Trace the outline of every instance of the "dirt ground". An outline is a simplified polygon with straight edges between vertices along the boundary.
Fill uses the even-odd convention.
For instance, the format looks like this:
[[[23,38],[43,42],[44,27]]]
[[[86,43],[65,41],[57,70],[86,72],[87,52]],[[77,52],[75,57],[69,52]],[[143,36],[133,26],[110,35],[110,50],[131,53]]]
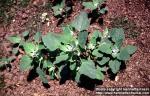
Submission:
[[[137,45],[138,49],[134,55],[132,56],[130,60],[126,62],[126,68],[120,71],[114,79],[110,79],[107,75],[105,79],[98,87],[150,87],[150,0],[107,0],[107,5],[109,10],[107,15],[104,18],[104,25],[111,27],[122,27],[125,29],[126,39],[124,42],[125,46],[127,44]],[[27,82],[27,78],[28,72],[21,72],[18,67],[19,62],[15,61],[12,65],[11,71],[7,70],[0,72],[0,75],[4,76],[5,87],[3,88],[0,87],[0,96],[94,96],[96,91],[85,89],[87,88],[78,87],[76,83],[71,80],[67,80],[65,84],[60,85],[58,80],[49,80],[50,88],[45,88],[42,84],[39,78],[34,79],[32,82]],[[59,32],[62,30],[56,25],[57,19],[51,15],[49,22],[50,26],[47,25],[47,23],[43,24],[39,19],[39,14],[47,11],[49,15],[53,14],[49,10],[40,8],[40,7],[29,6],[22,9],[15,7],[10,10],[14,15],[12,20],[10,24],[6,24],[5,26],[1,24],[0,29],[0,56],[9,56],[9,50],[12,50],[8,47],[9,43],[4,39],[8,36],[14,34],[19,34],[25,30],[29,30],[33,32],[42,30],[43,34],[47,33],[49,31],[54,32]],[[68,22],[74,18],[80,10],[81,4],[77,2],[73,12],[69,18],[64,20],[64,22]],[[90,26],[95,29],[95,27],[100,29],[105,26],[101,26],[94,24]],[[121,21],[126,20],[127,17],[127,22]]]

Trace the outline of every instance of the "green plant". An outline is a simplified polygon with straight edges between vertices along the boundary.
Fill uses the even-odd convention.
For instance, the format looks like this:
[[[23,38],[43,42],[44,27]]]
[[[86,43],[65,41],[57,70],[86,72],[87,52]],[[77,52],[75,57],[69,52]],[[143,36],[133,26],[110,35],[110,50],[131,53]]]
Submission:
[[[107,7],[102,7],[102,5],[106,0],[93,0],[89,2],[84,2],[82,4],[85,7],[85,9],[89,9],[93,11],[93,10],[96,10],[97,9],[98,14],[104,14],[108,10]],[[101,8],[102,7],[102,8]]]
[[[23,71],[34,69],[36,69],[36,71],[41,79],[43,83],[48,83],[48,81],[46,77],[47,72],[50,77],[50,79],[56,79],[54,78],[60,79],[64,78],[64,70],[69,70],[70,73],[79,84],[81,75],[84,75],[92,79],[103,80],[104,78],[104,73],[102,72],[108,71],[105,69],[109,68],[115,75],[120,70],[121,62],[123,61],[129,60],[130,56],[136,51],[136,47],[131,45],[129,45],[125,47],[121,47],[122,43],[125,38],[123,30],[120,28],[112,28],[111,30],[105,29],[104,32],[100,32],[96,30],[92,33],[88,34],[87,29],[89,25],[90,20],[88,18],[87,13],[83,12],[82,11],[71,24],[63,27],[63,32],[59,34],[54,33],[50,32],[48,34],[44,35],[43,35],[39,32],[36,33],[33,40],[32,41],[27,38],[29,34],[27,31],[22,34],[22,36],[14,36],[8,37],[8,41],[9,39],[13,44],[17,45],[14,52],[12,53],[16,54],[20,51],[17,50],[20,48],[24,50],[25,52],[22,57],[20,61],[20,69]],[[74,29],[76,30],[74,33]]]

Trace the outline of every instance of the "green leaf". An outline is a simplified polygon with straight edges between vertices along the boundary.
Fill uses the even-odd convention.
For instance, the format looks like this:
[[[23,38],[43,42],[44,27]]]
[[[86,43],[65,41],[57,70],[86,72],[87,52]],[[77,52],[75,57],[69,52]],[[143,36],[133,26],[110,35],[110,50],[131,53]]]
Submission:
[[[124,30],[121,28],[113,28],[110,33],[110,36],[112,39],[116,44],[117,45],[119,46],[117,47],[121,47],[122,43],[125,38]]]
[[[96,70],[94,62],[91,60],[82,60],[82,63],[79,70],[79,73],[84,75],[87,76],[92,79],[96,79]]]
[[[109,66],[111,70],[115,75],[120,69],[121,62],[117,61],[119,60],[113,60],[115,61],[112,60],[110,61],[109,62]]]
[[[97,39],[102,37],[102,33],[97,30],[93,32],[90,39],[90,43],[93,43],[91,44],[96,45],[97,41],[96,42]]]
[[[103,54],[100,53],[98,49],[94,49],[96,50],[93,50],[92,55],[96,56],[97,57],[103,57]]]
[[[34,55],[36,52],[38,48],[35,46],[37,45],[35,45],[31,42],[25,42],[23,45],[23,47],[26,53],[27,54],[31,56],[35,56]]]
[[[37,66],[36,71],[43,83],[48,83],[48,81],[46,77],[46,75],[40,67],[38,67]]]
[[[88,32],[86,31],[81,31],[78,35],[78,41],[81,48],[85,48],[86,41],[88,36]]]
[[[129,60],[130,56],[130,54],[129,54],[127,49],[126,48],[122,48],[120,51],[120,52],[117,57],[119,60]]]
[[[101,11],[98,11],[102,14],[105,14],[108,10],[108,8],[106,7],[99,10]]]
[[[107,1],[105,0],[93,0],[93,1],[94,6],[98,7],[96,6],[100,5],[104,3],[104,1]]]
[[[53,64],[57,64],[63,61],[65,61],[69,58],[68,54],[63,54],[61,55],[56,57],[56,59]]]
[[[22,57],[20,61],[20,70],[23,71],[29,70],[32,66],[31,67],[32,60],[29,56],[26,55],[22,56]]]
[[[63,9],[65,5],[65,1],[63,0],[62,1],[59,5],[58,3],[57,5],[52,7],[52,8],[54,12],[55,17],[56,16],[60,15],[63,11]]]
[[[12,51],[12,52],[15,56],[18,52],[18,46],[17,48],[13,48]]]
[[[60,43],[59,38],[60,40],[60,35],[56,34],[57,33],[53,33],[49,32],[51,33],[46,34],[48,35],[42,36],[42,40],[44,44],[50,51],[54,51],[59,48],[61,44]]]
[[[75,77],[75,81],[78,83],[80,83],[80,78],[81,74],[78,72],[77,72]]]
[[[96,79],[101,80],[105,79],[104,78],[104,75],[101,70],[103,68],[97,67],[96,72]]]
[[[83,2],[82,5],[86,8],[84,9],[89,9],[93,10],[96,9],[96,6],[93,5],[93,2]]]
[[[71,63],[69,67],[70,67],[70,70],[75,70],[77,64],[75,63]]]
[[[103,65],[107,63],[110,59],[109,57],[103,57],[101,61],[97,61],[99,65]]]
[[[86,12],[80,12],[79,17],[78,15],[72,23],[71,22],[72,28],[73,26],[76,30],[80,31],[87,30],[87,28],[88,28],[90,24],[90,19],[89,21],[88,16]]]
[[[128,52],[130,55],[134,53],[135,53],[135,52],[137,49],[137,47],[130,45],[126,46],[125,48]]]
[[[29,35],[29,31],[26,31],[22,33],[23,38],[24,37],[27,37]]]
[[[14,44],[22,42],[21,41],[21,37],[19,36],[11,36],[6,39],[8,40],[12,43]]]
[[[34,36],[34,41],[38,43],[39,43],[41,38],[42,34],[41,32],[36,32],[36,34]]]
[[[49,68],[53,66],[52,64],[53,63],[48,60],[44,60],[43,67],[44,68]]]
[[[112,52],[111,47],[111,45],[112,44],[108,43],[103,42],[103,43],[99,45],[98,50],[102,52],[107,54],[111,54]]]

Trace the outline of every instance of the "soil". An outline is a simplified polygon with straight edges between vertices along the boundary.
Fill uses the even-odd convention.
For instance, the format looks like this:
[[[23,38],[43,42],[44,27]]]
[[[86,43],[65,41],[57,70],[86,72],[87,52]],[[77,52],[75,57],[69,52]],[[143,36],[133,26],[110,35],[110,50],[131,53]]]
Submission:
[[[124,41],[124,45],[130,44],[135,45],[139,48],[136,52],[126,64],[120,72],[113,78],[106,76],[105,80],[96,87],[150,87],[150,1],[148,0],[107,0],[107,5],[109,10],[106,16],[104,16],[104,25],[99,25],[96,23],[92,24],[89,30],[93,30],[95,28],[101,29],[106,26],[111,27],[123,27],[125,30],[126,40]],[[18,67],[20,61],[16,60],[11,64],[12,66],[11,70],[5,70],[0,72],[0,76],[4,76],[4,80],[0,78],[0,96],[94,96],[96,91],[90,90],[84,87],[79,87],[75,82],[71,80],[67,80],[64,84],[60,85],[58,80],[49,80],[49,86],[46,88],[43,86],[39,78],[35,78],[33,81],[29,82],[27,80],[28,72],[21,72]],[[19,7],[15,5],[11,8],[10,12],[13,14],[13,18],[9,24],[0,24],[0,46],[1,44],[0,51],[0,57],[4,56],[9,57],[10,55],[9,51],[11,50],[9,42],[6,39],[7,36],[14,34],[19,34],[26,30],[30,30],[33,34],[38,31],[42,31],[43,34],[46,34],[48,32],[61,32],[60,26],[57,26],[58,20],[53,16],[51,11],[41,5],[41,6],[36,5],[42,3],[34,3],[30,2],[29,6],[25,7]],[[73,20],[78,13],[79,13],[81,9],[81,5],[79,1],[75,0],[75,4],[72,15],[63,21],[66,23],[69,23],[69,21]],[[40,17],[43,12],[47,12],[50,20],[43,23],[41,22]],[[1,81],[4,81],[4,87],[1,87]]]

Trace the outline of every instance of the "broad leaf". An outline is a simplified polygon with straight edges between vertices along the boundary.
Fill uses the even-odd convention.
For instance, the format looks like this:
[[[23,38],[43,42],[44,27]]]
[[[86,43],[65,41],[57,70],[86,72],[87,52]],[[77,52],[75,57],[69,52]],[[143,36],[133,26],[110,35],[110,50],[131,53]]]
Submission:
[[[61,46],[59,39],[60,39],[60,35],[56,34],[57,33],[53,33],[49,32],[51,33],[46,34],[48,35],[42,36],[42,40],[45,46],[51,51],[53,51],[57,49],[58,47],[59,49],[60,44]]]
[[[137,49],[137,47],[131,45],[127,45],[125,48],[128,52],[130,55],[134,53]]]
[[[86,8],[84,9],[89,9],[93,10],[96,9],[96,6],[93,5],[93,2],[83,2],[82,5]]]
[[[44,60],[43,67],[44,68],[49,68],[53,66],[52,64],[53,63],[48,60]]]
[[[80,12],[79,16],[76,17],[74,21],[73,21],[71,25],[77,30],[80,31],[87,30],[88,26],[89,28],[90,22],[88,18],[88,16],[86,12]]]
[[[109,62],[109,66],[111,70],[115,75],[120,69],[121,62],[117,61],[119,60],[113,60],[115,61],[112,60],[110,61]]]
[[[121,28],[113,28],[110,33],[110,37],[112,37],[112,39],[116,44],[116,46],[117,44],[119,48],[122,44],[122,42],[125,38],[125,35],[123,29]]]
[[[36,32],[36,34],[34,36],[34,41],[38,43],[39,43],[41,38],[42,34],[41,32]]]
[[[92,79],[96,79],[96,70],[94,62],[91,60],[82,60],[82,63],[79,70],[79,73],[84,75]]]
[[[17,48],[13,48],[12,51],[12,52],[15,56],[18,52],[18,46]]]
[[[81,48],[85,48],[86,41],[88,36],[88,32],[86,31],[81,31],[78,35],[78,41]]]
[[[23,45],[23,47],[26,53],[27,54],[31,56],[35,56],[34,55],[37,49],[36,45],[32,44],[34,43],[29,42],[25,42]]]
[[[64,55],[57,56],[56,59],[53,64],[57,64],[63,61],[66,61],[68,58],[69,57],[68,54],[62,54]]]
[[[65,5],[65,4],[64,0],[59,4],[57,4],[57,5],[52,7],[52,8],[54,12],[55,17],[56,16],[60,15],[63,11],[63,9]]]
[[[98,50],[102,52],[107,54],[111,54],[112,52],[111,48],[111,44],[109,43],[105,43],[105,42],[101,44],[100,44],[98,48]]]
[[[101,80],[105,79],[104,78],[104,75],[101,70],[103,68],[97,67],[96,72],[96,79]]]
[[[39,76],[43,83],[48,83],[48,81],[46,77],[46,75],[40,67],[37,67],[36,70],[36,72]]]
[[[29,35],[29,31],[26,31],[22,33],[23,38],[24,37],[27,37]]]
[[[75,69],[77,64],[75,63],[71,63],[69,67],[70,67],[70,70],[74,70]]]
[[[81,74],[78,72],[77,72],[75,77],[75,81],[78,83],[80,83],[80,78]]]
[[[129,60],[130,56],[130,54],[129,54],[127,49],[126,48],[122,48],[120,51],[120,52],[117,57],[119,60]]]
[[[98,49],[94,49],[96,50],[93,50],[92,55],[96,56],[97,57],[103,57],[103,54],[100,53]]]
[[[97,39],[102,37],[102,33],[97,30],[93,32],[90,39],[90,43],[93,43],[91,44],[96,45],[97,41]]]
[[[12,43],[14,44],[22,42],[21,41],[21,37],[19,36],[11,36],[6,39],[8,40]]]
[[[97,61],[99,65],[104,65],[111,59],[108,57],[103,57],[101,61],[97,60],[99,61]]]
[[[29,56],[25,55],[21,58],[20,63],[20,69],[23,71],[29,70],[32,66],[32,64],[31,66],[32,60]]]

